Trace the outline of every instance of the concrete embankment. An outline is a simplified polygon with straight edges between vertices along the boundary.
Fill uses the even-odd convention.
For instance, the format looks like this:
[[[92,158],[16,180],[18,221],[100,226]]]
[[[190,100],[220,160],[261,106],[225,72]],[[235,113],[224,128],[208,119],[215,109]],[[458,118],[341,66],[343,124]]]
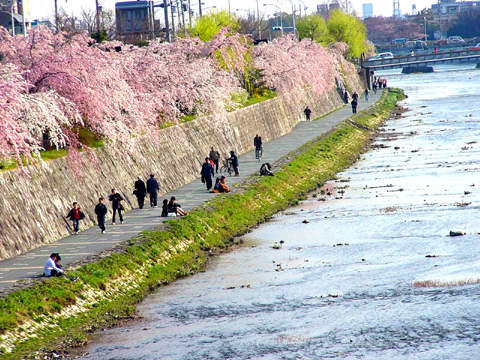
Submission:
[[[213,145],[223,154],[227,154],[231,149],[242,155],[253,148],[252,140],[256,133],[261,133],[264,139],[272,140],[290,132],[295,125],[303,119],[303,110],[306,105],[311,106],[314,116],[325,114],[341,106],[343,102],[337,88],[333,88],[317,98],[307,92],[293,101],[288,101],[282,96],[228,113],[221,117],[208,116],[159,131],[157,138],[149,136],[133,139],[134,151],[128,151],[117,143],[107,143],[104,147],[96,149],[90,154],[80,154],[85,163],[80,168],[82,176],[78,177],[67,157],[33,165],[28,176],[17,170],[0,173],[0,260],[12,257],[69,235],[72,230],[70,224],[64,217],[75,200],[81,205],[87,216],[81,223],[84,228],[93,226],[95,220],[94,207],[100,195],[104,197],[115,187],[127,200],[127,210],[131,209],[133,184],[137,176],[154,173],[161,183],[160,196],[197,178],[204,158]],[[354,74],[345,74],[344,81],[348,89],[361,93],[363,84],[359,76]]]
[[[267,178],[250,177],[236,187],[232,193],[214,198],[192,212],[184,220],[172,222],[120,245],[100,255],[100,260],[77,269],[75,273],[81,280],[73,284],[60,279],[49,279],[43,284],[11,294],[1,302],[1,346],[5,357],[17,358],[42,347],[48,350],[58,349],[59,339],[68,339],[67,346],[81,344],[86,341],[86,335],[90,330],[115,325],[123,317],[129,317],[134,311],[134,305],[150,291],[161,285],[201,270],[209,257],[233,245],[235,236],[243,234],[252,227],[269,219],[272,215],[294,203],[302,196],[333,177],[358,159],[360,153],[366,151],[377,127],[382,123],[401,94],[394,92],[384,96],[379,104],[353,119],[347,121],[275,163],[276,176]]]

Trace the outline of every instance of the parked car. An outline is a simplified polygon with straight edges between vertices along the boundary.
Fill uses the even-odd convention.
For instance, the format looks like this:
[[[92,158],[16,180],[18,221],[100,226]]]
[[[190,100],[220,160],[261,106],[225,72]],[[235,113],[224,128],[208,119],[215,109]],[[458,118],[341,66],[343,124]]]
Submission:
[[[407,39],[405,38],[398,38],[391,41],[392,44],[399,44],[406,43],[407,41]]]
[[[448,39],[440,39],[434,42],[434,46],[437,46],[448,45]]]
[[[475,47],[469,48],[469,50],[480,50],[480,43],[478,43]]]
[[[451,45],[464,45],[465,43],[465,42],[462,37],[458,36],[451,36],[449,37],[448,38],[448,44]]]
[[[394,57],[392,53],[391,52],[387,52],[385,53],[381,53],[373,57],[368,59],[368,61],[378,60],[389,59],[393,59]]]
[[[468,40],[467,43],[467,44],[474,45],[480,42],[480,35],[479,37],[475,37]]]

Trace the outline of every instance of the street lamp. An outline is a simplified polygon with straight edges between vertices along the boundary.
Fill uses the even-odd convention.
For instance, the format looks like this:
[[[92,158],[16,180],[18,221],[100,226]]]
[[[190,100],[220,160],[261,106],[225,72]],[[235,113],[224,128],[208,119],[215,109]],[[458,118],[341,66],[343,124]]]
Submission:
[[[287,1],[291,1],[290,2],[292,6],[292,14],[293,22],[293,26],[294,38],[296,35],[296,31],[295,16],[295,12],[293,2],[294,1],[290,0]]]
[[[426,45],[427,43],[427,30],[426,21],[426,17],[424,17],[424,24],[425,40]]]
[[[212,8],[218,8],[215,6],[210,6],[205,8],[202,10],[206,10]]]
[[[263,6],[273,6],[277,8],[279,12],[280,16],[281,28],[281,33],[282,37],[284,35],[283,30],[283,24],[282,13],[281,9],[278,5],[274,4],[263,4]]]
[[[259,4],[258,0],[255,0],[257,4],[257,14],[258,30],[258,37],[260,41],[261,38],[261,34],[260,17],[259,8]]]
[[[199,7],[199,15],[201,18],[202,14],[202,5],[205,5],[205,3],[201,2],[198,3]],[[196,5],[198,4],[192,4],[192,6]],[[190,11],[190,8],[189,9]]]
[[[304,7],[304,12],[306,16],[306,10],[309,8],[305,5],[304,1],[300,0],[298,1],[302,3]],[[300,9],[300,18],[301,16],[301,7],[299,7]]]

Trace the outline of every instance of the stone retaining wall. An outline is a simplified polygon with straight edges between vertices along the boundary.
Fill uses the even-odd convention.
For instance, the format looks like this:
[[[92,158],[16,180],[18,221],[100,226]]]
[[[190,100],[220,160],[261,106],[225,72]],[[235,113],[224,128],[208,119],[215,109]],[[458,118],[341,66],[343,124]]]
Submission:
[[[224,157],[231,149],[241,155],[253,149],[253,139],[256,133],[261,134],[264,141],[272,140],[290,132],[297,123],[304,119],[303,110],[306,105],[310,106],[313,118],[323,115],[342,105],[343,101],[336,87],[317,98],[307,93],[293,103],[287,101],[282,96],[228,113],[223,121],[216,121],[210,116],[204,117],[159,131],[157,140],[147,136],[135,139],[135,151],[127,152],[114,143],[94,150],[95,162],[82,153],[86,163],[82,168],[83,177],[77,178],[66,157],[32,166],[30,178],[17,169],[0,174],[0,261],[67,236],[71,233],[71,222],[64,218],[74,201],[78,202],[87,216],[81,223],[82,228],[93,226],[95,218],[93,210],[99,196],[106,197],[111,188],[116,188],[127,200],[129,210],[135,198],[132,194],[133,184],[139,174],[145,178],[153,172],[159,180],[162,194],[188,183],[199,177],[199,173],[203,160],[213,145]],[[365,86],[357,74],[350,74],[345,78],[350,88],[360,94]]]

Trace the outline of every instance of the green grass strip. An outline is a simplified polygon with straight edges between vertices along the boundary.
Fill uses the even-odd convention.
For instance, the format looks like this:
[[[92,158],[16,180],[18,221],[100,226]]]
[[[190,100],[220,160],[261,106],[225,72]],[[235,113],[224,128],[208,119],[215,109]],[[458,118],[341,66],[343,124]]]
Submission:
[[[41,349],[48,351],[57,348],[62,341],[69,347],[85,344],[88,333],[98,329],[116,325],[122,319],[135,313],[135,305],[159,286],[202,270],[209,258],[209,252],[227,249],[233,244],[234,238],[247,232],[253,227],[270,219],[275,213],[295,204],[308,193],[330,180],[358,159],[360,153],[367,151],[372,135],[372,130],[380,126],[398,101],[403,98],[403,93],[397,89],[384,94],[379,103],[353,118],[354,123],[347,121],[287,156],[294,160],[283,159],[284,164],[276,173],[275,177],[253,177],[235,187],[232,193],[218,196],[195,208],[184,219],[168,221],[161,229],[144,232],[138,237],[132,239],[115,253],[78,269],[72,275],[81,277],[78,282],[72,283],[62,278],[49,278],[31,287],[15,292],[0,300],[0,332],[3,338],[0,348],[3,359],[14,359],[32,354]]]

